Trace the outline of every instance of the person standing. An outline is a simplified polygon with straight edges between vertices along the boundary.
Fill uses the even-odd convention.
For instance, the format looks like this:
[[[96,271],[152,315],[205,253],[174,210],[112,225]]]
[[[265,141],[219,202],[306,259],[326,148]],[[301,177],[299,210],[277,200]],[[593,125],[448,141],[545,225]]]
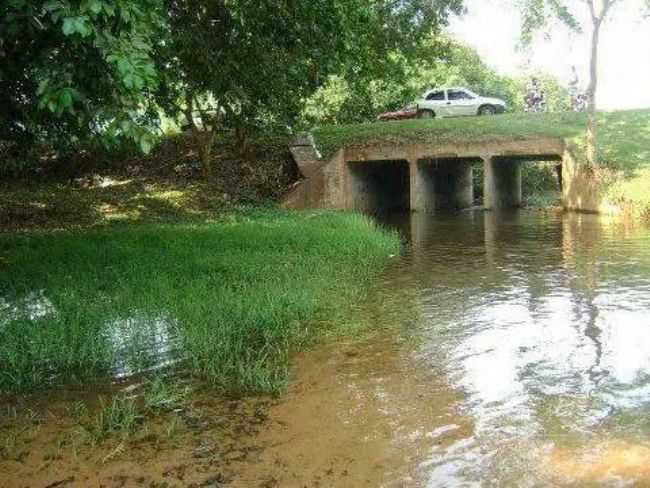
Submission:
[[[526,105],[525,110],[527,112],[541,112],[545,111],[545,94],[540,85],[539,80],[535,77],[533,77],[530,84],[528,88],[528,92],[525,101]]]

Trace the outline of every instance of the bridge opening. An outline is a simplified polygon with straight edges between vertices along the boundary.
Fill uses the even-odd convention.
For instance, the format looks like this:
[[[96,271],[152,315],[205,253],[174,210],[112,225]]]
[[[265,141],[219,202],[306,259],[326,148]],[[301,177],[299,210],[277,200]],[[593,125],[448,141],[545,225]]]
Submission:
[[[431,211],[436,210],[450,210],[471,207],[474,199],[473,188],[473,162],[482,160],[475,158],[427,158],[418,160],[415,168],[417,187],[412,197],[412,203],[415,210]]]
[[[410,176],[409,165],[406,160],[396,160],[394,161],[376,161],[348,162],[350,180],[349,191],[350,207],[369,212],[383,212],[401,210],[410,210]]]
[[[546,198],[551,197],[554,192],[559,199],[561,191],[561,157],[555,154],[541,155],[522,155],[512,156],[496,156],[486,159],[482,170],[482,190],[475,192],[481,196],[483,205],[487,209],[510,208],[520,207],[529,199],[533,200],[547,191]],[[480,184],[480,180],[475,177],[474,184]]]

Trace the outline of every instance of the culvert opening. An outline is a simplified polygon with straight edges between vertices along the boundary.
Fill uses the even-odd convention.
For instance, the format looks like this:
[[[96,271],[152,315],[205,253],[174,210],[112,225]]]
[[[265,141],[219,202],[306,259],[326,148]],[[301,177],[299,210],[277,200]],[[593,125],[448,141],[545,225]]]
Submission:
[[[409,163],[403,159],[395,161],[374,161],[352,162],[348,163],[350,178],[350,196],[353,208],[369,212],[383,212],[408,210],[410,206],[410,184]]]
[[[519,206],[540,206],[555,205],[560,202],[562,190],[562,159],[560,155],[553,154],[543,155],[523,155],[496,156],[491,158],[492,167],[491,192],[497,191],[500,195],[498,199],[506,199],[505,206],[515,203]],[[485,205],[485,165],[481,162],[477,162],[474,166],[474,197],[477,205]],[[514,197],[507,195],[513,192],[518,194]]]
[[[473,165],[476,161],[482,161],[477,158],[434,158],[419,160],[417,166],[419,184],[416,197],[419,207],[426,210],[453,210],[471,207],[474,202]]]

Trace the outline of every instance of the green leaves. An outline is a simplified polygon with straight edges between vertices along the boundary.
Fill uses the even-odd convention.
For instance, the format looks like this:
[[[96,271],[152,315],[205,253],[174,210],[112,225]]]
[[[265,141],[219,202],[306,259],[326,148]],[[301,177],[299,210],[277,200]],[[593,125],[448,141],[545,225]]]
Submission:
[[[40,83],[37,93],[40,95],[39,108],[47,110],[58,117],[62,116],[64,113],[75,114],[75,102],[81,101],[81,94],[75,89],[71,87],[58,86],[49,79],[45,79]]]
[[[163,7],[163,0],[10,0],[11,15],[0,21],[0,43],[3,51],[0,57],[0,105],[4,110],[0,114],[0,140],[20,139],[26,146],[44,142],[66,145],[73,141],[96,139],[114,140],[129,138],[149,151],[154,139],[142,136],[155,130],[155,112],[146,110],[151,103],[150,93],[158,84],[158,72],[151,56],[153,46],[160,37]],[[109,129],[113,123],[125,119],[137,121],[137,130],[122,131]]]
[[[77,33],[84,37],[88,36],[93,32],[93,28],[89,22],[89,18],[85,16],[79,16],[77,17],[73,17],[65,18],[63,21],[62,31],[66,36],[70,36]]]
[[[104,6],[104,2],[102,2],[99,0],[89,0],[86,4],[85,8],[86,8],[95,14],[99,14],[102,10]]]

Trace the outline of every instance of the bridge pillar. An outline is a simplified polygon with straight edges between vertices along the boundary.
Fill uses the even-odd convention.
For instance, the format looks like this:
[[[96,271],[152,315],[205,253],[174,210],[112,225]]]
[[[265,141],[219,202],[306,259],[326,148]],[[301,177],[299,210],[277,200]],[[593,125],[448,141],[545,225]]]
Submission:
[[[489,209],[512,208],[520,207],[522,203],[522,194],[521,163],[515,160],[505,158],[489,157],[484,157],[484,208]]]
[[[411,159],[409,164],[411,179],[411,211],[432,211],[442,209],[459,209],[473,206],[473,173],[471,161],[459,159],[425,159],[419,160]]]

